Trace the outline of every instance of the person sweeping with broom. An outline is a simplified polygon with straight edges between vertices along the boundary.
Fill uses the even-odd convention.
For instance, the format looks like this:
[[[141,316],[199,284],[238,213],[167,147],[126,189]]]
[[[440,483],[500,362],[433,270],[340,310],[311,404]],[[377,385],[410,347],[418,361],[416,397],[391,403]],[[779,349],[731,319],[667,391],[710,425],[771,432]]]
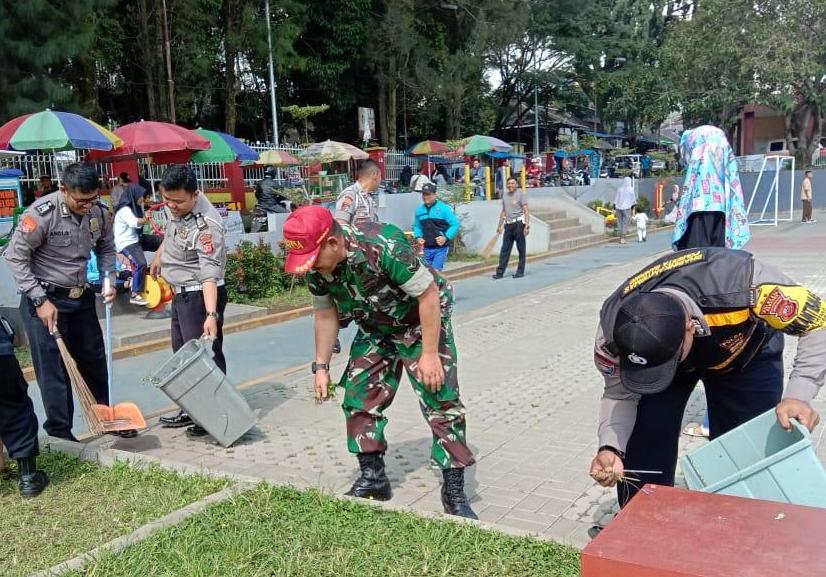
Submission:
[[[87,267],[91,252],[95,252],[99,269],[113,278],[116,256],[111,218],[107,209],[100,201],[100,179],[93,165],[74,163],[64,169],[60,190],[44,196],[31,205],[23,214],[9,244],[5,257],[22,297],[20,307],[24,327],[29,339],[35,372],[46,412],[45,431],[51,436],[76,441],[72,432],[74,407],[70,377],[61,356],[57,335],[61,337],[95,401],[103,406],[109,404],[106,354],[102,334],[95,307],[95,295],[87,280]],[[103,290],[104,302],[111,303],[115,296],[115,289]],[[122,437],[134,437],[138,433],[134,430],[112,432]]]

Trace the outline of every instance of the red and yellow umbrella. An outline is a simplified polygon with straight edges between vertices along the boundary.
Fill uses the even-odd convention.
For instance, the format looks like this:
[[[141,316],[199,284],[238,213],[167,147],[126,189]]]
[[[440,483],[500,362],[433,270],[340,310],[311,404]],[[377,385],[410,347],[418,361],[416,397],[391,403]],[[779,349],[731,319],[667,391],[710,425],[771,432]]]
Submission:
[[[434,140],[425,140],[411,147],[407,152],[407,156],[438,156],[444,154],[450,150],[447,144],[443,142]]]

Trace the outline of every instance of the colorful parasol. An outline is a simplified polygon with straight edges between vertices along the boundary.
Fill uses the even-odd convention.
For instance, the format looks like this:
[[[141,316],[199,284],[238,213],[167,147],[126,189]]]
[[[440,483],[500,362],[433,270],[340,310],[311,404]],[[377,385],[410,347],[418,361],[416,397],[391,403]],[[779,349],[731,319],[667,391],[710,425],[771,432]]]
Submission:
[[[197,163],[214,163],[212,162],[224,163],[233,162],[237,160],[244,161],[258,161],[260,154],[234,136],[222,132],[203,129],[197,129],[193,131],[207,139],[211,142],[211,146],[208,150],[204,150],[196,152],[191,156],[191,161]]]
[[[281,168],[289,166],[298,165],[302,164],[302,161],[286,151],[274,149],[270,149],[260,153],[257,163],[263,165],[275,166]]]
[[[162,164],[172,162],[186,162],[194,151],[207,150],[212,146],[210,140],[193,131],[174,124],[152,121],[141,121],[123,126],[115,130],[115,134],[122,140],[122,144],[110,153],[90,153],[89,157],[93,159],[112,159],[119,160],[152,156],[155,163]]]
[[[93,121],[73,113],[53,111],[48,109],[41,112],[21,116],[11,120],[0,128],[0,149],[8,148],[19,151],[36,150],[48,150],[52,151],[81,149],[102,150],[106,151],[114,149],[121,144],[121,138]]]
[[[439,156],[449,152],[450,149],[446,143],[440,141],[430,140],[425,140],[409,148],[406,154],[409,156]]]
[[[368,153],[352,145],[335,141],[328,140],[323,142],[311,144],[308,148],[304,149],[299,155],[304,161],[318,162],[323,163],[365,159],[369,158]]]
[[[473,135],[462,140],[461,149],[464,155],[470,156],[482,154],[490,152],[510,152],[513,148],[513,146],[503,141],[493,137],[484,135]]]

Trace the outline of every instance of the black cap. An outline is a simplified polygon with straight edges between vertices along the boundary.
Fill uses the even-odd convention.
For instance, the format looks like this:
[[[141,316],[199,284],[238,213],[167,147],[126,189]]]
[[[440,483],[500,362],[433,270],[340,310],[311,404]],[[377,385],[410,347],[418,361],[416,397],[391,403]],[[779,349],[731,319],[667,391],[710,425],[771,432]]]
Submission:
[[[642,292],[628,298],[618,311],[613,332],[613,342],[619,348],[620,366],[620,375],[622,383],[629,391],[641,394],[653,394],[665,390],[671,383],[680,361],[686,323],[686,314],[682,306],[676,298],[660,292]]]
[[[429,183],[425,183],[427,184],[422,185],[421,192],[423,194],[435,194],[437,190],[437,188],[435,184]]]

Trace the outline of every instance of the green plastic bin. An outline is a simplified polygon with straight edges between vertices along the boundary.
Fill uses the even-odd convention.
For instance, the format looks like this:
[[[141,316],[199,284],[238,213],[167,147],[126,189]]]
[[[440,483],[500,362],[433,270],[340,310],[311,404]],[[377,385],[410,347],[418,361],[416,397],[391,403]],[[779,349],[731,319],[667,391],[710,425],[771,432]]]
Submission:
[[[713,493],[782,502],[805,506],[826,507],[826,472],[813,450],[811,437],[807,429],[794,420],[792,432],[785,430],[778,424],[775,411],[771,410],[751,420],[680,459],[681,468],[689,489]]]
[[[202,340],[191,340],[184,345],[152,375],[152,382],[185,411],[189,414],[193,421],[205,429],[222,446],[229,447],[256,424],[256,416],[244,398],[212,360],[211,344]]]

